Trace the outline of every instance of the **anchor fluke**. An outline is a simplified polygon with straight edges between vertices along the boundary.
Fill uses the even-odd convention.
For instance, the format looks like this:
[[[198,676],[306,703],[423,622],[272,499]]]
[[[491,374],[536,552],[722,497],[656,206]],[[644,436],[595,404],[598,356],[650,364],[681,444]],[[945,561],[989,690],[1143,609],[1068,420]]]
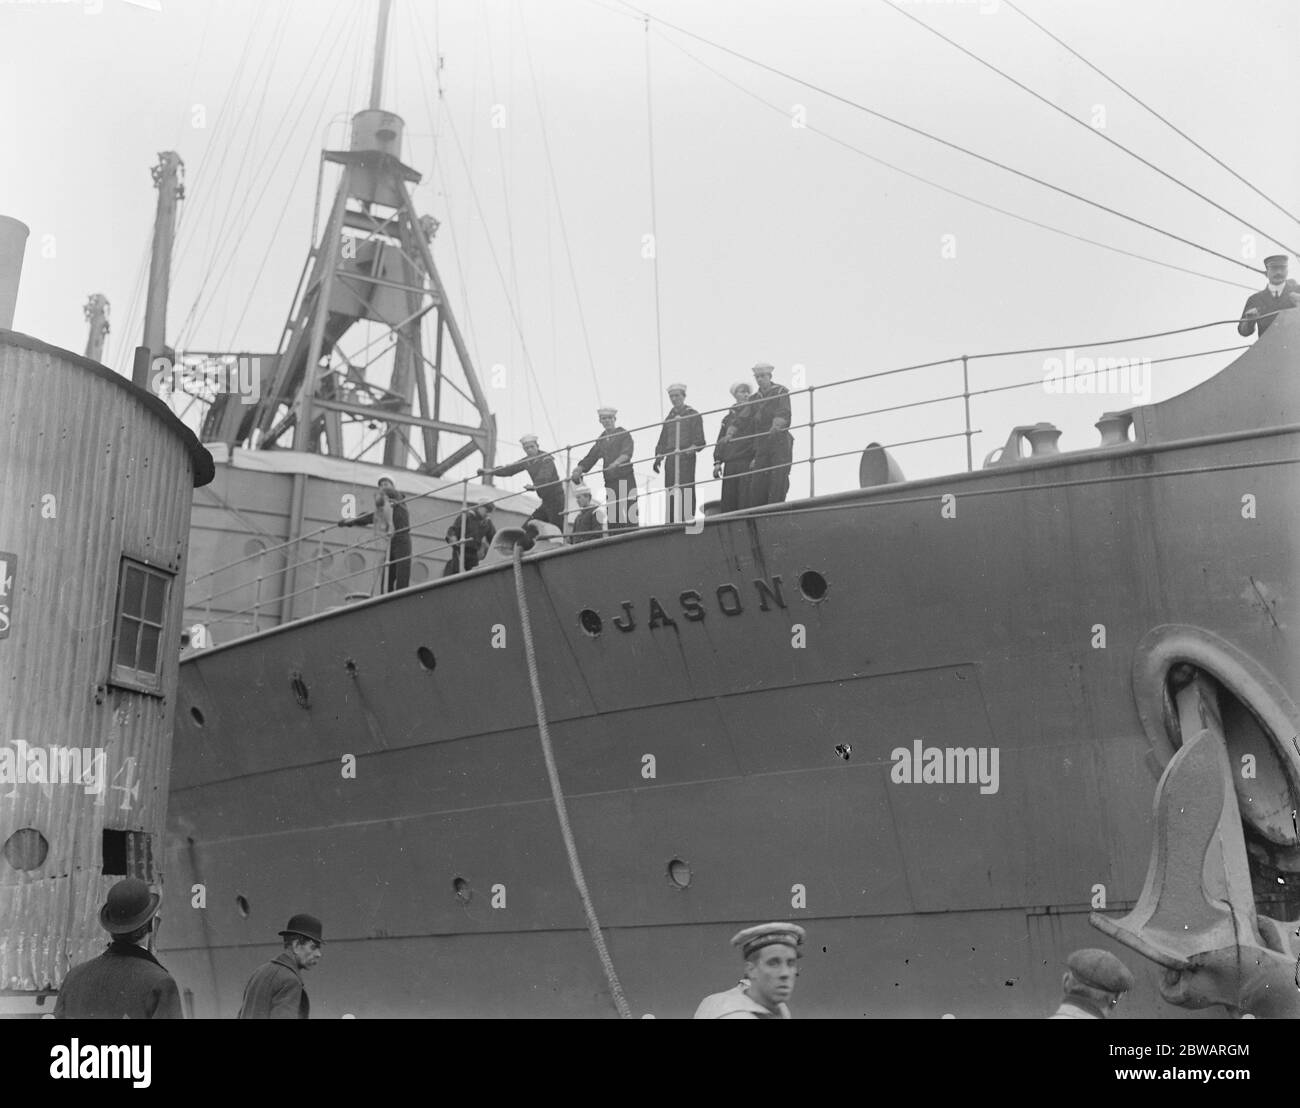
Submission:
[[[1273,1018],[1300,1017],[1300,991],[1294,981],[1295,951],[1270,949],[1270,943],[1282,946],[1284,931],[1275,921],[1257,917],[1241,820],[1225,744],[1212,729],[1201,730],[1176,753],[1158,784],[1155,799],[1155,840],[1145,884],[1134,910],[1121,919],[1091,913],[1092,925],[1165,968],[1160,990],[1166,1002],[1195,1009],[1220,1004],[1241,1013]]]

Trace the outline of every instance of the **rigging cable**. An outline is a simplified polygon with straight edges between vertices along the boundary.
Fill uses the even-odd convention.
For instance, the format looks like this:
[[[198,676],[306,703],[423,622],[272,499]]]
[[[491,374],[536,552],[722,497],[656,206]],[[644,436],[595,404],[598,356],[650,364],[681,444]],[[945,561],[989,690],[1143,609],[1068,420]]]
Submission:
[[[652,253],[652,269],[654,293],[656,350],[658,381],[658,397],[662,402],[663,390],[660,291],[658,262],[659,244],[657,230],[655,167],[650,36],[650,18],[646,16],[644,24],[648,152],[650,196]]]
[[[1277,243],[1294,255],[1297,249],[1261,229],[1110,136],[1104,130],[1094,127],[993,64],[977,55],[891,0],[880,0],[888,7],[904,16],[973,60],[984,66],[1090,133],[1095,135],[1236,221],[1260,235]]]
[[[458,153],[466,170],[470,190],[483,230],[496,271],[501,282],[510,314],[520,341],[526,369],[538,390],[544,418],[554,442],[556,437],[544,396],[537,385],[532,361],[519,317],[509,293],[509,288],[489,230],[486,216],[472,177],[469,173],[468,163],[453,118],[448,109],[447,116],[448,126]]]
[[[884,113],[711,40],[665,20],[649,15],[626,0],[618,0],[646,21],[650,20],[754,66],[846,105],[1011,174],[1140,226],[1254,273],[1261,272],[1257,267],[1198,243],[1031,174]]]
[[[327,91],[305,146],[302,157],[290,180],[290,185],[270,239],[267,243],[256,273],[250,283],[247,298],[231,333],[229,342],[224,348],[228,348],[236,343],[239,331],[252,304],[260,281],[278,236],[286,224],[285,218],[294,197],[295,186],[301,177],[322,126],[323,119],[329,103],[329,95]],[[346,42],[351,36],[344,37],[345,25],[341,24],[335,40],[324,57],[326,62],[321,72],[329,72],[328,61],[334,54],[341,42]],[[304,100],[290,131],[296,129],[316,88],[315,83]],[[202,321],[202,316],[194,325],[196,329]]]
[[[315,79],[304,96],[295,118],[289,126],[283,142],[278,141],[297,98],[313,68],[309,63],[287,100],[284,109],[255,168],[250,175],[249,190],[245,192],[234,217],[235,226],[242,226],[258,212],[276,171],[288,149],[288,140],[302,119],[321,79],[329,72],[329,62],[340,42],[344,40],[348,20],[340,19],[334,40],[323,57],[325,64],[315,67]],[[217,270],[218,259],[223,250],[221,246],[212,260],[209,276],[214,271],[218,286],[238,256],[242,240],[236,234],[225,247],[225,259]],[[313,60],[322,56],[320,49],[332,24],[327,22],[320,38],[310,56]],[[201,326],[211,305],[210,300],[199,312],[191,327],[191,333]],[[318,118],[317,131],[308,134],[305,150],[310,151],[315,144],[323,109]],[[262,183],[256,197],[251,194],[252,182],[260,179]],[[267,171],[262,173],[273,149],[276,156]],[[224,314],[220,331],[224,333]],[[226,226],[227,220],[223,216],[222,224]],[[277,223],[276,232],[281,228]]]
[[[559,822],[572,877],[579,894],[590,935],[605,974],[611,996],[621,1019],[631,1019],[632,1015],[610,956],[582,870],[559,776],[546,717],[525,589],[521,558],[521,547],[517,542],[513,548],[513,574],[530,685],[541,744],[554,805]]]
[[[230,225],[231,210],[240,191],[241,180],[255,141],[256,127],[261,113],[254,112],[252,132],[241,142],[242,151],[234,178],[227,192],[227,202],[220,219],[211,221],[201,257],[207,263],[202,265],[202,275],[197,292],[182,324],[176,331],[177,336],[192,333],[191,325],[201,303],[223,245],[219,240],[213,248],[219,232],[224,232]],[[250,93],[261,77],[262,67],[266,68],[260,100],[264,100],[274,67],[270,64],[272,56],[278,48],[290,9],[287,4],[281,11],[281,19],[268,38],[267,49],[250,83]],[[215,183],[214,194],[220,190],[220,177]]]
[[[571,247],[559,194],[558,185],[548,137],[548,130],[532,60],[527,30],[524,19],[523,10],[520,5],[519,14],[525,55],[529,69],[530,81],[538,113],[540,134],[547,164],[552,196],[568,263],[568,269],[593,384],[598,404],[603,404],[587,325],[581,299]]]
[[[937,182],[887,161],[805,121],[804,128],[844,148],[884,167],[943,192],[1029,225],[1129,257],[1207,280],[1256,292],[1256,286],[1208,274],[1117,247],[1014,212]],[[739,83],[660,31],[661,38],[719,79],[788,120],[789,116],[787,109],[770,101]]]
[[[1300,218],[1283,207],[1161,114],[1068,45],[1022,10],[1011,0],[1003,0],[1006,5],[1081,62],[1119,90],[1232,176],[1293,221],[1300,222]]]

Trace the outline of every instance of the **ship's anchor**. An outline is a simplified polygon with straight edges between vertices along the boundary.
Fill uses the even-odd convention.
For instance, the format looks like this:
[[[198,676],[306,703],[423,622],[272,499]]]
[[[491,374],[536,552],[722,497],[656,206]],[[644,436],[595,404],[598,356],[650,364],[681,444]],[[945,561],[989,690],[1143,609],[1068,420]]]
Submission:
[[[1235,1014],[1269,1018],[1300,1018],[1300,985],[1296,982],[1300,943],[1291,936],[1297,926],[1257,914],[1237,798],[1224,739],[1216,720],[1211,719],[1175,754],[1159,782],[1155,797],[1155,838],[1147,878],[1135,909],[1122,919],[1092,913],[1089,920],[1097,928],[1165,968],[1160,994],[1171,1004],[1194,1009],[1223,1004]]]

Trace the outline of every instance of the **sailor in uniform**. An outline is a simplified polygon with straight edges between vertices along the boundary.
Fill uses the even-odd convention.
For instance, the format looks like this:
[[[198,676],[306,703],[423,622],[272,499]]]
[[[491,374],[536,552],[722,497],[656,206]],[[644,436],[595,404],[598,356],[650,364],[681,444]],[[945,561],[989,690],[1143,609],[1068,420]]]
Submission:
[[[1277,316],[1271,313],[1295,307],[1300,293],[1300,284],[1287,278],[1288,257],[1284,255],[1274,255],[1264,259],[1268,283],[1266,288],[1253,294],[1246,302],[1242,318],[1238,325],[1239,334],[1246,337],[1254,333],[1257,325],[1261,337]]]
[[[535,520],[550,524],[558,528],[563,525],[565,502],[563,487],[553,457],[541,450],[538,435],[531,433],[521,435],[520,442],[525,452],[525,457],[517,462],[493,468],[478,468],[477,473],[481,476],[511,476],[527,469],[531,482],[525,486],[526,490],[536,492],[542,503],[529,517],[529,521]]]
[[[1063,977],[1064,999],[1050,1019],[1106,1019],[1123,994],[1131,990],[1135,980],[1125,965],[1114,954],[1098,949],[1084,949],[1073,952],[1067,960],[1067,971]]]
[[[587,485],[579,485],[573,489],[578,507],[571,512],[570,542],[574,544],[604,538],[607,530],[607,519],[603,507],[593,502],[592,490]]]
[[[617,410],[612,407],[601,407],[596,411],[603,430],[585,457],[576,464],[571,476],[574,485],[581,484],[586,474],[599,462],[602,466],[602,473],[606,490],[606,507],[609,515],[608,530],[612,532],[634,529],[638,526],[637,487],[632,463],[634,444],[631,434],[625,429],[617,425]]]
[[[695,1013],[694,1019],[792,1019],[787,1002],[794,988],[799,950],[805,935],[804,928],[790,923],[778,922],[759,925],[741,931],[731,939],[732,945],[740,947],[745,961],[745,978],[734,988],[705,997]]]
[[[706,443],[701,415],[685,403],[686,384],[674,383],[669,386],[667,392],[672,408],[665,418],[655,450],[654,472],[659,473],[662,466],[667,500],[667,522],[693,519],[695,512],[695,480],[696,454],[705,448]]]

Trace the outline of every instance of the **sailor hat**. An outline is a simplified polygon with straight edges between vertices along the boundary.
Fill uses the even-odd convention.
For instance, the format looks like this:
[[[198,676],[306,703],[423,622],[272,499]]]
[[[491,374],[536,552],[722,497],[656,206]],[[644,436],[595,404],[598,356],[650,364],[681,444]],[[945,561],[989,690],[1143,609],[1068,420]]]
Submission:
[[[574,486],[573,490],[574,496],[580,496],[584,495],[591,496],[593,495],[591,488],[584,484]]]
[[[1277,264],[1286,265],[1289,259],[1287,255],[1280,254],[1271,256],[1264,258],[1264,264],[1266,267],[1272,264]]]
[[[1072,952],[1067,961],[1067,966],[1078,982],[1086,986],[1115,994],[1122,994],[1132,989],[1135,982],[1132,974],[1116,956],[1105,950],[1089,948]]]
[[[617,416],[617,409],[612,407],[601,407],[597,409],[597,415],[600,417],[608,416],[615,417]]]
[[[802,944],[806,931],[800,926],[783,922],[773,922],[748,928],[737,933],[731,940],[732,945],[741,947],[743,956],[747,959],[758,950],[769,945],[782,944],[797,947]]]
[[[740,381],[732,384],[729,389],[730,394],[734,397],[737,395],[738,390],[744,389],[744,390],[752,392],[754,387],[749,383],[744,381]]]
[[[769,363],[761,362],[754,365],[751,372],[757,375],[760,373],[765,373],[770,374],[774,372],[774,367]]]
[[[531,432],[523,434],[519,440],[521,446],[526,445],[531,442],[535,444],[539,443],[539,436]]]
[[[687,390],[686,385],[681,383],[673,383],[668,386],[666,391],[668,395],[678,392],[685,394]]]

